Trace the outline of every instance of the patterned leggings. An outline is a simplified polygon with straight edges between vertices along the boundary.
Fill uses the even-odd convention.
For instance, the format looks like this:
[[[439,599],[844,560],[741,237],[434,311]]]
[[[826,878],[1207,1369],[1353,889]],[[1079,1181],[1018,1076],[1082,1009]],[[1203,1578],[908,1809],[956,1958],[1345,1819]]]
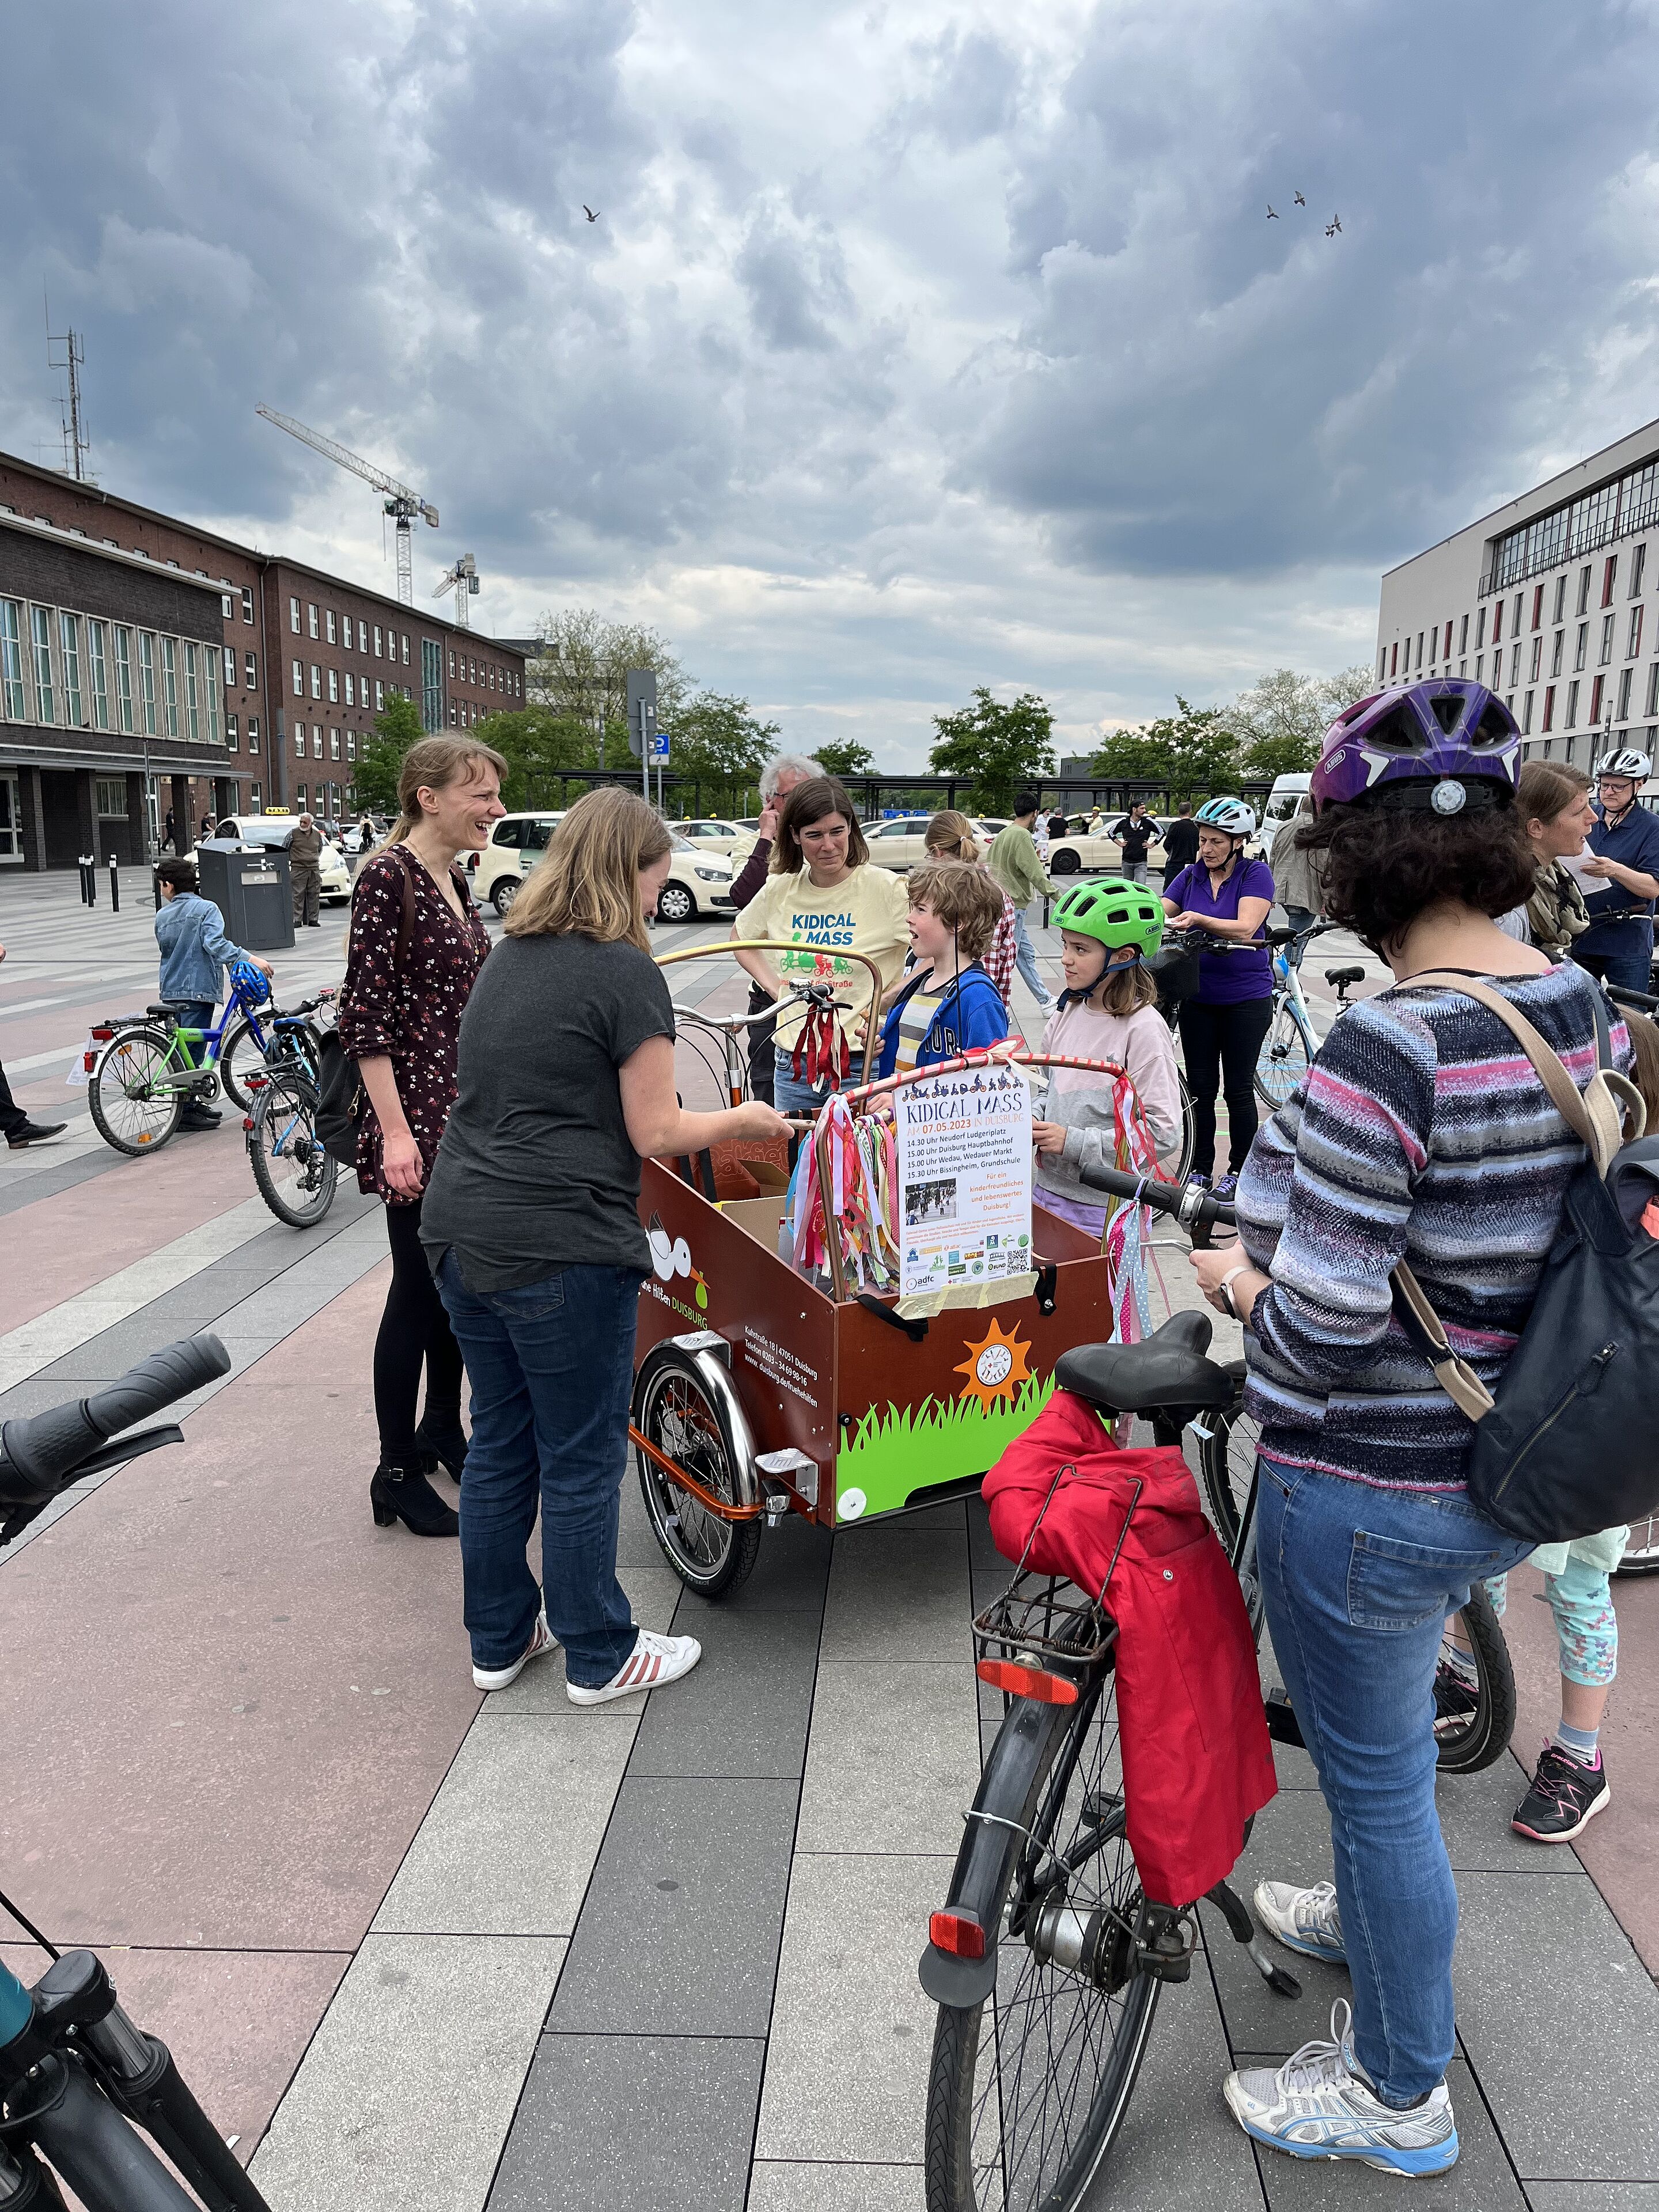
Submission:
[[[1605,1686],[1615,1679],[1618,1634],[1607,1573],[1570,1557],[1562,1575],[1544,1577],[1545,1592],[1554,1618],[1559,1650],[1559,1671],[1565,1679],[1589,1688]],[[1488,1578],[1484,1585],[1500,1619],[1505,1612],[1508,1576]]]

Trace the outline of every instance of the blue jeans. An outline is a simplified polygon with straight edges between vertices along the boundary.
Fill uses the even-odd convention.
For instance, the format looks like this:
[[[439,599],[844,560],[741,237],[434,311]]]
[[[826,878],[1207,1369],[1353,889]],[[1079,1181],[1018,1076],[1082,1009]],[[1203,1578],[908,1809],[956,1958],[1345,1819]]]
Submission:
[[[833,1092],[830,1085],[811,1085],[793,1073],[791,1051],[780,1047],[775,1048],[773,1102],[775,1110],[781,1115],[815,1117]],[[861,1054],[855,1055],[854,1066],[861,1072]]]
[[[1036,956],[1029,934],[1026,919],[1030,908],[1016,908],[1014,913],[1014,927],[1017,970],[1042,1005],[1052,1005],[1052,995],[1039,972]]]
[[[1642,924],[1642,936],[1631,949],[1608,953],[1583,953],[1575,950],[1571,957],[1590,974],[1621,988],[1648,994],[1652,990],[1651,977],[1653,926],[1650,921]],[[1628,933],[1633,939],[1637,933],[1633,929]]]
[[[1308,941],[1307,932],[1310,931],[1320,917],[1314,910],[1286,903],[1284,908],[1287,927],[1299,934],[1285,948],[1289,963],[1292,967],[1300,968]]]
[[[471,1381],[472,1426],[459,1505],[465,1618],[477,1666],[506,1668],[526,1649],[541,1607],[566,1655],[567,1680],[580,1686],[598,1686],[611,1680],[635,1647],[637,1632],[616,1573],[619,1489],[625,1470],[640,1272],[619,1267],[571,1266],[528,1287],[476,1294],[466,1289],[453,1249],[443,1258],[437,1283]],[[540,1508],[544,1579],[539,1592],[526,1561],[526,1549]]]
[[[1458,1902],[1436,1809],[1433,1684],[1445,1617],[1467,1600],[1472,1581],[1513,1568],[1531,1548],[1489,1522],[1462,1493],[1412,1493],[1291,1468],[1261,1458],[1257,1554],[1272,1643],[1329,1809],[1338,1902],[1352,1985],[1356,2055],[1385,2104],[1403,2108],[1441,2081],[1455,2045],[1451,1966]]]

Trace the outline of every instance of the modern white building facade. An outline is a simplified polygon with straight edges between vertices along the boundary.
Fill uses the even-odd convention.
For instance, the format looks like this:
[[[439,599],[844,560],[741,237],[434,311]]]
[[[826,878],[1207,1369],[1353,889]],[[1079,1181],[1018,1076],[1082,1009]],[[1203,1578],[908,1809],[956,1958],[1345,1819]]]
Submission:
[[[1659,741],[1659,424],[1656,421],[1546,482],[1508,505],[1387,573],[1382,579],[1376,654],[1378,684],[1389,686],[1436,675],[1471,677],[1500,693],[1522,726],[1528,757],[1552,757],[1588,771],[1605,751],[1629,744],[1652,753]]]

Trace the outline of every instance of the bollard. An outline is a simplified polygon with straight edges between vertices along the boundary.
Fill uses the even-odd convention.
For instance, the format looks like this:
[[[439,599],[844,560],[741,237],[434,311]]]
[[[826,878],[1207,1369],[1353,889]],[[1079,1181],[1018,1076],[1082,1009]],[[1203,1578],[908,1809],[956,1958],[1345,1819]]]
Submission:
[[[96,899],[95,869],[95,855],[78,855],[78,865],[82,902],[88,906],[95,908]]]
[[[112,854],[108,860],[110,881],[112,911],[118,913],[119,902],[118,866],[117,856]]]

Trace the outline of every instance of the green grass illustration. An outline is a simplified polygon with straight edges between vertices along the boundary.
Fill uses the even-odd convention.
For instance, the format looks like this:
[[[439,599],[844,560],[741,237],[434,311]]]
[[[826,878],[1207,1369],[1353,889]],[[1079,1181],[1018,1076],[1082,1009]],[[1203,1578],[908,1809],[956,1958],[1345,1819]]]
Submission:
[[[1055,1388],[1051,1378],[1027,1380],[1011,1402],[987,1413],[970,1401],[940,1401],[931,1396],[915,1406],[870,1407],[837,1455],[836,1493],[838,1503],[850,1490],[863,1492],[865,1515],[901,1507],[916,1492],[939,1482],[984,1473],[1045,1406]]]

